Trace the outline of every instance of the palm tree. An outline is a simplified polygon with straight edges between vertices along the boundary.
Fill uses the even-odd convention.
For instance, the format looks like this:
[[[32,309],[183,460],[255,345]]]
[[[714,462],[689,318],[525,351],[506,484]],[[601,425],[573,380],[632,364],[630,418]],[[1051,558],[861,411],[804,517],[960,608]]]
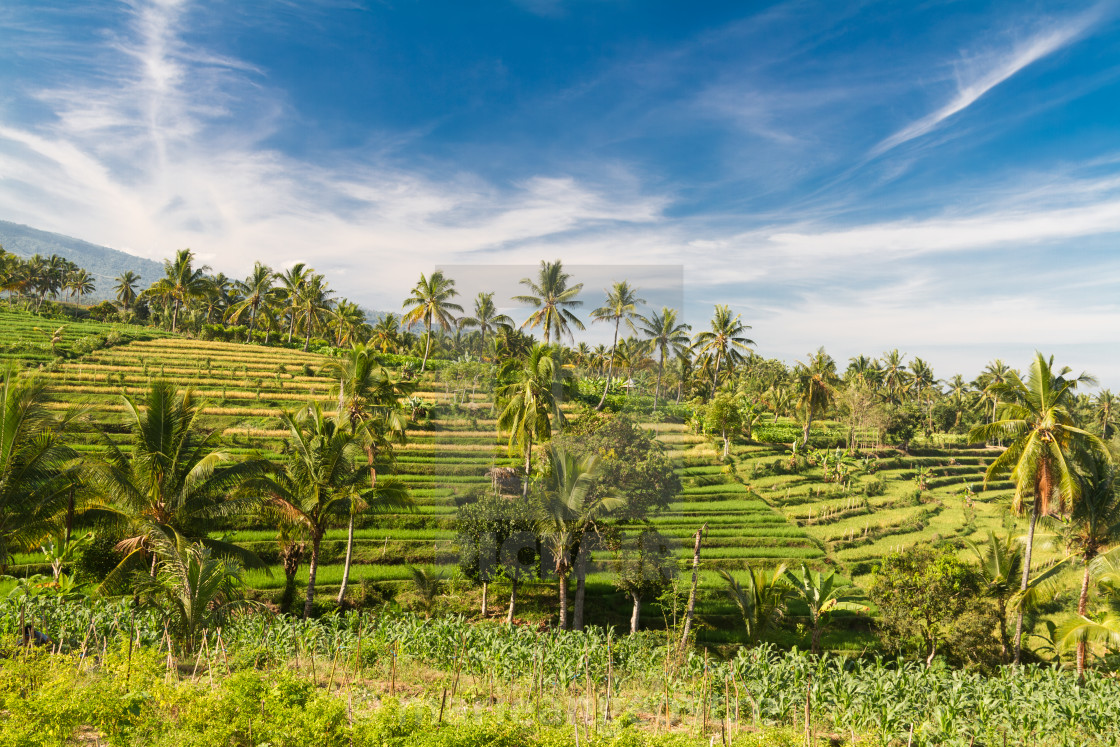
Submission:
[[[400,319],[397,315],[388,312],[373,327],[369,343],[383,353],[388,353],[398,348],[400,343],[399,337],[400,331],[399,323]]]
[[[43,383],[37,380],[20,378],[9,372],[4,375],[0,389],[0,519],[0,573],[5,573],[13,552],[34,548],[56,529],[72,504],[75,483],[78,477],[73,461],[77,455],[66,443],[66,434],[75,424],[79,411],[74,410],[58,413],[47,408],[47,397]]]
[[[494,293],[488,293],[480,292],[475,300],[474,315],[470,317],[464,317],[459,320],[460,326],[478,328],[481,334],[480,350],[486,352],[486,335],[502,328],[513,328],[514,321],[507,315],[500,313],[493,301]]]
[[[623,505],[624,500],[605,493],[595,496],[591,490],[598,473],[599,456],[591,456],[580,461],[564,450],[553,447],[550,451],[550,468],[548,480],[542,498],[541,516],[538,522],[538,531],[545,545],[553,555],[555,570],[559,579],[560,629],[569,629],[567,614],[567,581],[574,567],[579,574],[578,583],[582,586],[585,580],[585,558],[576,559],[571,556],[577,544],[581,544],[581,557],[586,551],[587,535],[599,515]],[[582,628],[582,610],[577,610],[573,622],[577,630]]]
[[[172,324],[172,332],[177,331],[178,316],[181,306],[190,300],[204,295],[206,290],[205,273],[209,268],[204,266],[199,268],[193,266],[194,254],[189,248],[178,251],[173,259],[164,261],[165,277],[156,282],[149,291],[152,295],[165,296],[173,303]]]
[[[798,362],[795,374],[798,383],[799,395],[798,405],[805,414],[806,419],[803,431],[803,445],[807,447],[812,422],[816,413],[824,413],[835,398],[835,388],[839,382],[834,359],[821,347],[804,362]]]
[[[289,332],[287,342],[291,344],[299,314],[301,290],[314,271],[303,263],[297,263],[290,268],[277,276],[280,283],[280,295],[285,305],[285,312],[289,317]]]
[[[498,420],[498,429],[509,434],[508,447],[511,454],[520,451],[525,461],[525,479],[522,497],[527,497],[531,471],[532,448],[535,441],[539,443],[550,439],[553,422],[562,423],[563,418],[556,392],[562,371],[553,356],[551,347],[538,344],[533,346],[526,360],[510,359],[502,368],[498,380],[505,382],[496,392],[501,409]]]
[[[197,401],[190,390],[179,391],[172,383],[156,379],[140,402],[122,395],[129,432],[128,442],[122,445],[102,432],[103,456],[88,466],[87,479],[93,494],[105,501],[133,534],[118,545],[127,555],[104,585],[110,587],[141,558],[150,557],[153,574],[155,567],[153,543],[161,536],[173,543],[180,536],[201,542],[220,554],[237,557],[246,565],[261,566],[259,558],[235,545],[205,537],[215,519],[247,513],[255,506],[253,500],[233,496],[241,482],[268,469],[268,462],[255,458],[236,463],[219,446],[218,432],[202,430],[204,403]]]
[[[837,611],[865,612],[867,607],[848,600],[856,594],[854,587],[840,584],[835,572],[831,571],[824,573],[812,570],[803,564],[797,572],[785,570],[784,578],[794,596],[798,597],[806,605],[812,631],[812,653],[820,653],[820,638],[823,628],[827,626],[832,614]]]
[[[361,488],[368,475],[354,463],[354,456],[359,452],[358,439],[346,422],[326,417],[317,403],[312,403],[300,413],[283,413],[281,420],[290,432],[289,443],[291,449],[283,466],[270,476],[247,481],[245,489],[264,497],[266,513],[292,524],[303,525],[311,542],[311,551],[303,617],[310,617],[313,608],[316,580],[322,540],[329,527],[352,513],[353,502],[373,503],[374,499],[370,490]]]
[[[987,545],[983,548],[970,541],[965,540],[976,556],[979,564],[979,570],[990,596],[995,599],[1000,623],[1000,639],[1005,658],[1010,651],[1011,647],[1007,632],[1008,601],[1019,591],[1017,587],[1023,563],[1023,548],[1013,534],[1009,533],[1003,538],[998,537],[990,529],[987,533]]]
[[[236,287],[241,296],[241,301],[231,306],[226,316],[227,320],[239,324],[243,316],[248,313],[249,320],[246,341],[251,343],[259,309],[263,306],[271,304],[275,299],[277,294],[274,285],[276,275],[271,268],[258,261],[254,263],[254,268],[246,280],[236,282]]]
[[[886,393],[886,398],[889,404],[900,404],[903,396],[908,390],[911,383],[911,376],[907,369],[904,360],[906,355],[901,353],[897,348],[884,353],[881,363],[881,380]]]
[[[1049,360],[1037,352],[1025,383],[1014,371],[1007,372],[1007,382],[990,384],[988,388],[994,396],[1002,399],[997,421],[972,428],[968,437],[971,442],[982,442],[1005,438],[1012,442],[989,466],[985,474],[984,485],[1000,475],[1009,473],[1016,486],[1012,506],[1017,513],[1022,511],[1025,497],[1031,495],[1030,518],[1020,589],[1025,592],[1028,587],[1035,529],[1039,516],[1049,514],[1051,500],[1057,495],[1060,505],[1075,503],[1082,491],[1070,459],[1086,452],[1107,455],[1106,447],[1098,437],[1074,425],[1068,410],[1078,384],[1093,384],[1093,378],[1085,374],[1075,378],[1066,378],[1071,371],[1068,366],[1055,373],[1052,356]],[[1017,616],[1015,643],[1015,664],[1020,661],[1023,620],[1023,610]]]
[[[1079,555],[1085,566],[1078,604],[1077,615],[1083,617],[1087,616],[1091,569],[1094,560],[1105,552],[1120,539],[1120,496],[1117,491],[1117,469],[1106,459],[1089,459],[1086,465],[1084,473],[1079,475],[1080,495],[1071,512],[1069,531],[1066,538],[1068,546]],[[1087,650],[1087,640],[1078,640],[1076,656],[1078,679],[1083,682]]]
[[[403,304],[403,308],[410,310],[402,317],[403,324],[410,325],[420,322],[424,323],[427,339],[421,369],[422,374],[426,368],[426,364],[431,347],[432,324],[436,323],[445,330],[451,329],[455,323],[452,311],[463,313],[463,307],[449,300],[458,295],[454,280],[446,277],[441,270],[435,270],[429,278],[422,274],[419,281]]]
[[[542,325],[545,334],[544,339],[546,346],[554,337],[558,343],[564,335],[574,340],[569,325],[581,330],[585,330],[585,325],[570,309],[582,306],[582,301],[574,300],[584,285],[580,283],[567,287],[571,276],[563,271],[561,260],[549,263],[542,260],[537,279],[523,278],[519,283],[529,288],[531,294],[515,296],[513,300],[534,306],[537,310],[522,324],[522,330],[527,326],[533,329]]]
[[[718,571],[726,584],[724,591],[727,596],[736,606],[740,612],[745,627],[748,644],[757,644],[764,633],[776,624],[784,612],[786,600],[792,590],[785,577],[787,569],[784,564],[774,569],[770,570],[748,566],[742,584],[729,572],[725,570]]]
[[[1094,418],[1100,429],[1100,434],[1103,439],[1110,439],[1116,430],[1118,410],[1120,412],[1120,398],[1116,397],[1108,388],[1099,392],[1094,399],[1093,405],[1094,409]]]
[[[336,333],[335,344],[339,346],[356,344],[360,335],[369,328],[366,322],[365,313],[358,304],[351,302],[346,299],[340,299],[331,316]]]
[[[394,478],[378,478],[378,465],[387,468],[392,464],[393,443],[404,443],[406,439],[407,420],[402,401],[416,390],[417,384],[402,381],[378,364],[372,350],[356,343],[346,358],[328,363],[325,370],[338,381],[338,417],[349,423],[351,433],[359,439],[367,456],[372,504],[364,500],[351,502],[346,555],[338,601],[343,603],[352,559],[354,524],[357,514],[373,505],[380,507],[401,507],[411,505],[406,485]]]
[[[215,275],[206,277],[206,289],[202,302],[206,323],[210,323],[216,314],[220,319],[235,301],[237,292],[230,278],[219,272]]]
[[[311,336],[316,327],[321,324],[334,302],[329,297],[335,293],[330,289],[323,275],[316,273],[311,273],[299,289],[297,299],[299,313],[303,320],[305,336],[305,342],[303,348],[305,352],[309,349]]]
[[[714,359],[713,390],[718,387],[718,379],[722,363],[726,361],[729,369],[743,360],[742,352],[755,343],[743,335],[751,327],[742,323],[740,315],[733,315],[729,307],[725,305],[716,305],[713,317],[710,322],[710,330],[700,332],[696,336],[696,349],[702,355],[708,355]]]
[[[1055,647],[1063,651],[1076,646],[1078,653],[1079,678],[1083,680],[1084,668],[1082,653],[1089,643],[1102,643],[1114,648],[1120,647],[1120,555],[1116,549],[1107,554],[1097,557],[1092,563],[1089,571],[1096,582],[1097,590],[1107,605],[1103,613],[1091,616],[1084,612],[1070,616],[1057,630],[1054,638],[1059,644]]]
[[[955,411],[954,429],[959,427],[965,407],[965,400],[973,390],[960,374],[956,374],[947,382],[948,388],[947,393]]]
[[[641,318],[637,311],[637,306],[645,304],[645,300],[637,296],[638,289],[631,287],[627,281],[617,281],[606,291],[606,300],[604,305],[590,312],[594,321],[614,322],[613,338],[603,394],[596,408],[597,412],[602,410],[609,390],[618,344],[618,333],[620,324],[624,321],[631,330],[637,332],[634,321]]]
[[[73,292],[76,297],[78,303],[80,306],[83,296],[93,293],[96,288],[95,279],[88,271],[78,268],[68,276],[66,287]]]

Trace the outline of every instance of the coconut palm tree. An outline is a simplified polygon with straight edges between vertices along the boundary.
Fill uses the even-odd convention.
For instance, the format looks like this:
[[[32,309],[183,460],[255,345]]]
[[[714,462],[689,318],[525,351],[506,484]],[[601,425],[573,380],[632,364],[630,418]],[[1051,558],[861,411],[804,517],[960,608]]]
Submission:
[[[383,316],[372,329],[369,343],[383,353],[389,353],[400,348],[400,319],[396,314],[388,313]]]
[[[207,532],[215,519],[248,513],[256,507],[252,500],[235,496],[238,486],[246,479],[263,473],[269,466],[265,460],[256,458],[236,462],[220,448],[218,432],[202,430],[204,403],[197,400],[189,389],[181,391],[168,381],[155,380],[140,401],[122,395],[129,435],[126,444],[120,444],[106,433],[101,434],[103,449],[101,458],[88,465],[86,479],[92,493],[109,506],[130,535],[118,545],[127,554],[103,586],[112,587],[143,558],[150,558],[152,573],[156,567],[152,543],[161,536],[174,543],[177,536],[202,542],[220,555],[236,557],[245,565],[260,567],[263,563],[252,553],[230,543],[207,538]]]
[[[730,370],[735,364],[743,360],[743,352],[747,350],[747,346],[754,345],[754,341],[747,338],[743,334],[752,327],[742,323],[740,315],[733,315],[729,307],[725,305],[716,305],[713,317],[710,322],[710,329],[697,334],[695,344],[698,353],[712,358],[714,365],[712,390],[718,388],[718,380],[721,366],[725,361]]]
[[[245,281],[238,281],[235,285],[242,299],[231,306],[226,315],[226,320],[239,325],[243,317],[248,315],[248,328],[246,341],[252,341],[258,313],[261,307],[272,304],[276,299],[278,294],[274,286],[276,275],[271,268],[258,261]]]
[[[691,325],[678,323],[677,310],[664,306],[660,313],[654,312],[649,318],[641,317],[639,332],[647,337],[658,354],[658,373],[655,387],[654,410],[657,409],[665,361],[669,356],[686,356],[690,350],[690,337]]]
[[[474,313],[472,317],[464,317],[459,320],[459,326],[477,328],[481,334],[480,349],[484,354],[487,349],[486,342],[486,336],[503,328],[513,328],[514,321],[507,315],[500,313],[493,301],[494,296],[493,292],[488,293],[480,292],[475,300]]]
[[[411,505],[407,486],[396,478],[378,477],[379,467],[383,471],[391,468],[393,460],[393,445],[406,443],[407,420],[403,401],[416,390],[417,384],[400,380],[377,362],[372,349],[356,343],[346,358],[329,362],[324,370],[338,381],[338,417],[349,423],[351,433],[357,436],[366,453],[372,503],[364,499],[352,501],[348,525],[347,549],[338,601],[342,603],[345,595],[352,558],[355,517],[361,512],[371,507],[403,507]]]
[[[284,413],[280,419],[289,431],[290,450],[283,466],[271,475],[246,481],[243,491],[263,497],[265,514],[288,523],[302,525],[306,530],[311,546],[304,612],[305,619],[310,616],[313,608],[317,574],[322,540],[328,528],[349,516],[354,502],[370,504],[376,501],[371,491],[364,487],[369,475],[355,464],[355,458],[360,452],[358,436],[353,433],[345,420],[326,417],[316,402],[300,411]]]
[[[1007,631],[1008,602],[1019,590],[1018,586],[1024,557],[1023,547],[1017,538],[1010,532],[1002,539],[989,529],[987,533],[987,544],[982,548],[973,542],[965,540],[978,559],[980,573],[985,582],[987,592],[996,602],[1000,626],[1000,641],[1006,657],[1010,652],[1011,646]]]
[[[527,326],[533,329],[539,326],[543,327],[545,345],[549,344],[554,337],[558,344],[565,335],[570,339],[574,339],[569,326],[585,331],[585,324],[570,310],[582,306],[582,301],[575,300],[584,285],[579,283],[569,287],[570,274],[563,272],[561,260],[549,263],[542,260],[536,280],[524,278],[519,282],[530,290],[530,294],[515,296],[513,300],[534,306],[537,310],[522,324],[522,330]]]
[[[554,422],[558,424],[564,422],[558,394],[562,369],[553,356],[553,347],[538,344],[533,346],[525,360],[511,359],[504,364],[499,374],[499,381],[504,382],[496,392],[499,405],[498,430],[508,434],[508,448],[511,454],[518,452],[524,457],[525,480],[523,488],[523,497],[527,497],[531,472],[532,445],[548,440],[551,436]]]
[[[634,321],[641,318],[636,307],[646,304],[646,300],[637,296],[638,289],[631,286],[626,280],[616,282],[607,290],[605,303],[591,312],[594,321],[613,322],[614,326],[611,350],[603,393],[595,409],[600,412],[603,408],[610,385],[618,343],[618,333],[620,325],[624,320],[631,331],[637,331]]]
[[[0,574],[5,573],[12,553],[34,548],[60,526],[73,498],[78,471],[73,461],[77,455],[67,443],[67,434],[76,425],[80,410],[68,410],[62,413],[48,409],[44,384],[40,380],[20,378],[10,372],[4,375],[0,387]]]
[[[966,405],[966,399],[972,394],[973,390],[970,384],[966,382],[960,374],[955,374],[951,379],[946,382],[948,387],[947,395],[955,411],[954,429],[959,427]]]
[[[815,414],[825,412],[835,398],[836,387],[839,383],[834,359],[821,347],[804,362],[799,362],[795,371],[799,395],[798,406],[805,415],[805,424],[803,428],[803,445],[807,446],[812,422]]]
[[[1096,584],[1098,595],[1106,603],[1103,613],[1093,615],[1083,612],[1071,616],[1059,626],[1054,636],[1059,650],[1077,649],[1079,658],[1078,663],[1079,677],[1083,682],[1084,668],[1082,651],[1086,649],[1089,643],[1101,643],[1113,648],[1120,648],[1120,551],[1115,550],[1096,558],[1092,563],[1089,571]]]
[[[310,340],[313,333],[323,322],[333,305],[333,300],[329,297],[334,295],[323,275],[311,272],[299,289],[297,299],[299,314],[304,325],[305,341],[303,348],[305,352],[309,349]]]
[[[885,393],[886,401],[891,404],[901,404],[903,398],[908,391],[912,382],[912,377],[905,364],[905,354],[900,353],[898,349],[892,349],[891,351],[885,352],[880,362],[881,380]]]
[[[291,343],[295,330],[300,307],[301,290],[314,271],[303,263],[296,263],[290,268],[276,276],[280,283],[279,294],[284,307],[284,312],[289,318],[289,330],[287,342]]]
[[[745,627],[748,644],[757,644],[765,632],[775,626],[785,611],[786,600],[793,591],[786,579],[787,567],[783,564],[772,570],[747,566],[743,584],[726,570],[718,571],[726,584],[724,592],[739,610]]]
[[[1049,513],[1051,501],[1056,497],[1060,506],[1076,503],[1082,490],[1071,461],[1076,457],[1087,454],[1098,454],[1107,460],[1107,450],[1100,438],[1074,425],[1068,410],[1078,384],[1091,384],[1095,381],[1085,373],[1075,378],[1066,378],[1072,370],[1067,367],[1055,372],[1052,360],[1037,352],[1025,382],[1013,371],[1008,371],[1006,382],[989,384],[988,388],[1001,402],[995,422],[978,426],[969,431],[969,441],[978,442],[1006,439],[1011,442],[1007,449],[991,462],[985,474],[984,485],[999,476],[1009,473],[1016,486],[1012,506],[1017,513],[1022,511],[1025,498],[1030,497],[1030,517],[1020,589],[1025,592],[1028,587],[1034,536],[1038,518]],[[1017,614],[1015,641],[1015,664],[1020,661],[1023,620],[1023,610]]]
[[[177,324],[180,310],[183,305],[193,299],[203,296],[206,290],[205,273],[209,268],[205,266],[196,268],[193,263],[195,254],[189,249],[178,250],[173,259],[164,261],[165,277],[157,281],[147,292],[151,295],[167,298],[173,305],[172,320],[172,332],[177,331]]]
[[[83,296],[95,292],[96,286],[95,279],[86,269],[77,268],[67,276],[66,286],[76,297],[77,302],[80,306]]]
[[[409,325],[423,322],[427,338],[421,368],[421,374],[426,368],[426,364],[431,348],[433,322],[445,330],[449,330],[456,324],[451,312],[463,312],[463,307],[450,301],[459,294],[455,287],[455,281],[445,276],[441,270],[436,270],[428,277],[422,274],[419,281],[411,291],[411,295],[403,302],[403,308],[409,310],[403,315],[402,324]]]
[[[1120,414],[1120,399],[1108,389],[1104,389],[1097,394],[1093,401],[1094,419],[1100,430],[1101,437],[1106,440],[1112,437],[1116,431],[1118,414]]]
[[[577,583],[583,584],[585,580],[585,558],[573,558],[577,544],[587,545],[589,531],[593,531],[595,521],[599,516],[625,504],[622,499],[607,493],[596,495],[591,490],[598,473],[599,457],[594,455],[580,461],[564,450],[553,447],[549,454],[550,469],[546,485],[543,491],[538,533],[553,556],[554,569],[559,579],[560,628],[569,630],[567,585],[569,577],[574,568],[580,574]],[[578,610],[573,619],[576,629],[582,629],[582,610]]]
[[[359,305],[346,299],[340,299],[335,308],[330,315],[332,324],[335,330],[335,346],[352,345],[358,342],[359,337],[365,336],[369,329],[365,317],[365,313]]]

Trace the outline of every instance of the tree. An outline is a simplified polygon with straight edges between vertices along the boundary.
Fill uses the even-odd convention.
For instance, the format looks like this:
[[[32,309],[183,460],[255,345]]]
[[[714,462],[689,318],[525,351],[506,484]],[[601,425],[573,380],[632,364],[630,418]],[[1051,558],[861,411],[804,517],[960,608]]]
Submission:
[[[60,414],[47,408],[47,397],[43,383],[33,379],[22,379],[8,371],[0,384],[0,503],[0,573],[4,573],[14,552],[34,548],[57,529],[71,504],[78,475],[73,461],[77,455],[66,443],[66,435],[76,424],[81,411],[72,409]]]
[[[710,329],[696,334],[696,348],[700,354],[714,358],[713,391],[718,385],[718,380],[721,364],[726,361],[729,369],[744,358],[742,352],[755,342],[745,337],[744,333],[752,327],[742,323],[739,315],[733,315],[729,307],[725,305],[716,305],[713,318],[710,322]]]
[[[570,310],[582,306],[582,301],[577,301],[576,297],[583,287],[582,282],[569,287],[570,274],[563,272],[561,260],[549,263],[542,260],[537,279],[524,278],[519,282],[530,290],[530,294],[515,296],[513,300],[534,306],[537,310],[522,324],[522,330],[527,326],[533,329],[542,325],[545,335],[544,339],[546,346],[554,337],[558,344],[564,335],[573,338],[569,325],[581,330],[585,330],[585,324]]]
[[[703,422],[705,431],[718,433],[722,439],[723,447],[722,457],[726,458],[729,454],[731,438],[741,430],[743,425],[741,405],[737,397],[727,392],[721,392],[710,400],[708,404],[703,407]]]
[[[285,311],[289,316],[289,329],[287,342],[291,343],[294,334],[299,313],[301,292],[304,285],[314,272],[303,263],[297,263],[290,268],[277,276],[280,283],[279,294],[285,306]]]
[[[93,493],[110,506],[132,534],[118,546],[128,554],[105,584],[107,588],[120,581],[120,576],[141,559],[151,557],[151,569],[154,574],[156,558],[152,553],[155,541],[178,542],[177,536],[199,541],[223,556],[238,557],[244,564],[260,567],[263,563],[252,553],[230,543],[206,536],[215,519],[251,512],[256,502],[235,494],[240,483],[269,469],[266,460],[254,458],[235,463],[219,446],[218,432],[202,430],[204,403],[197,401],[190,389],[181,391],[168,381],[155,380],[140,401],[122,395],[129,435],[124,445],[102,432],[103,456],[88,466],[87,480]]]
[[[274,285],[276,275],[271,268],[258,261],[254,263],[254,268],[245,281],[238,281],[235,286],[242,297],[239,302],[231,306],[227,314],[227,320],[239,324],[241,319],[248,313],[249,321],[246,341],[252,341],[258,313],[260,307],[270,305],[276,298],[277,294]]]
[[[205,273],[209,268],[203,267],[195,268],[193,264],[195,254],[189,249],[178,250],[173,259],[164,261],[165,277],[157,281],[147,292],[151,295],[167,297],[173,305],[172,322],[172,331],[176,332],[180,307],[192,299],[203,296],[206,290]]]
[[[626,280],[614,283],[607,292],[605,304],[591,312],[594,321],[613,322],[614,326],[612,346],[603,393],[595,410],[602,411],[610,385],[615,357],[618,347],[618,329],[623,320],[632,331],[637,331],[633,321],[641,317],[637,312],[637,306],[645,304],[645,300],[637,296],[637,288],[632,288]]]
[[[977,558],[979,564],[978,569],[988,595],[995,600],[997,615],[999,622],[999,635],[1004,658],[1010,655],[1011,645],[1007,630],[1008,604],[1019,591],[1019,582],[1023,561],[1023,547],[1011,532],[1001,539],[995,533],[989,530],[987,534],[987,544],[982,548],[969,540],[967,543]]]
[[[470,317],[464,317],[459,320],[459,324],[464,327],[473,327],[479,329],[481,335],[480,348],[485,354],[486,348],[486,336],[504,328],[512,328],[514,321],[507,315],[500,313],[493,301],[494,293],[486,293],[480,292],[475,300],[474,315]]]
[[[488,611],[488,586],[500,578],[507,578],[511,585],[506,624],[512,624],[516,608],[518,588],[522,577],[529,574],[537,554],[536,510],[529,502],[511,500],[497,495],[488,495],[458,508],[455,521],[459,551],[459,566],[464,577],[481,584],[483,592],[481,613],[485,617]]]
[[[398,349],[400,342],[400,319],[396,314],[389,313],[384,315],[372,329],[369,343],[383,353],[388,353]]]
[[[1104,604],[1104,610],[1091,616],[1088,612],[1072,615],[1061,624],[1056,631],[1054,638],[1059,650],[1077,648],[1079,652],[1090,643],[1100,643],[1114,649],[1120,647],[1120,556],[1114,551],[1098,557],[1091,564],[1090,572],[1096,583],[1096,589]],[[1079,676],[1083,678],[1083,664],[1079,664]]]
[[[559,406],[558,392],[562,371],[553,356],[552,348],[538,344],[533,347],[525,361],[511,359],[504,364],[499,374],[501,385],[496,392],[501,410],[498,419],[498,430],[509,434],[508,447],[510,453],[520,452],[525,461],[525,478],[523,497],[528,495],[533,444],[545,442],[551,437],[553,422],[562,423],[564,418]]]
[[[303,525],[312,544],[303,617],[308,618],[312,614],[322,539],[330,526],[351,514],[354,501],[370,504],[375,500],[371,490],[362,488],[369,475],[355,465],[354,456],[360,452],[357,438],[345,420],[325,417],[319,405],[313,403],[301,411],[284,413],[281,418],[289,433],[290,450],[282,467],[269,476],[252,479],[245,484],[245,491],[264,497],[265,513],[285,522]]]
[[[602,495],[593,497],[591,492],[599,460],[596,456],[580,460],[562,450],[554,448],[550,450],[548,479],[543,491],[542,504],[537,531],[552,555],[554,568],[559,580],[560,629],[569,629],[567,613],[567,582],[574,567],[578,571],[588,560],[587,536],[599,515],[622,505],[623,499],[614,496]],[[577,615],[576,628],[583,629]],[[581,573],[578,583],[584,578]],[[572,557],[578,551],[579,557]]]
[[[346,358],[329,362],[325,368],[326,372],[338,381],[338,417],[349,423],[352,434],[358,437],[367,455],[371,496],[376,505],[404,506],[411,505],[406,484],[396,479],[378,479],[378,467],[389,469],[393,462],[393,444],[406,442],[407,418],[401,401],[416,390],[416,385],[399,379],[377,362],[371,349],[356,343]],[[338,600],[342,604],[347,586],[352,557],[355,518],[359,511],[369,508],[369,502],[356,500],[351,502],[346,555]]]
[[[664,306],[660,314],[655,312],[648,318],[640,317],[640,332],[649,338],[658,354],[658,369],[654,401],[654,411],[657,408],[665,360],[670,356],[686,356],[690,349],[689,333],[692,325],[677,322],[677,311]]]
[[[841,584],[835,573],[831,571],[825,573],[812,570],[802,564],[797,571],[786,569],[783,578],[790,588],[792,595],[800,599],[806,606],[812,633],[811,645],[813,653],[820,653],[820,634],[831,620],[832,613],[839,611],[865,612],[867,607],[848,600],[858,592],[854,587]]]
[[[79,268],[71,273],[68,277],[66,283],[67,288],[73,292],[77,299],[77,302],[80,306],[83,296],[93,293],[96,288],[95,278],[86,270]]]
[[[886,392],[886,399],[889,404],[900,405],[904,395],[908,390],[911,383],[911,374],[906,370],[905,356],[896,349],[884,353],[880,366],[881,374],[880,380]]]
[[[305,342],[303,348],[305,352],[309,349],[311,336],[316,326],[321,325],[333,302],[329,297],[335,293],[330,289],[323,275],[316,273],[310,273],[299,288],[297,296],[297,305],[304,324]]]
[[[726,584],[724,592],[740,612],[746,630],[747,644],[757,644],[768,630],[775,626],[785,611],[786,599],[792,592],[785,575],[787,571],[785,564],[771,570],[747,566],[743,584],[726,570],[718,571]]]
[[[929,666],[939,651],[961,661],[983,662],[993,655],[995,641],[991,634],[996,625],[996,614],[986,602],[982,579],[976,571],[950,550],[937,550],[929,546],[917,545],[903,552],[888,555],[874,573],[869,595],[878,608],[880,624],[893,636],[889,642],[896,650],[919,644]]]
[[[803,445],[807,447],[812,422],[816,413],[823,414],[831,404],[834,398],[839,379],[836,373],[836,365],[834,359],[821,347],[804,362],[799,362],[795,371],[799,394],[798,406],[805,415],[805,424],[803,430]]]
[[[1094,419],[1100,430],[1101,438],[1107,440],[1115,434],[1117,427],[1117,418],[1120,411],[1120,399],[1108,389],[1104,389],[1097,394],[1093,402],[1094,410]]]
[[[1107,449],[1098,437],[1074,425],[1068,410],[1075,388],[1082,383],[1092,383],[1094,379],[1085,374],[1075,378],[1066,378],[1071,371],[1067,366],[1055,373],[1052,356],[1049,360],[1037,352],[1025,382],[1013,371],[1008,373],[1006,382],[992,384],[988,387],[995,396],[1003,399],[995,422],[973,428],[969,434],[969,441],[978,442],[1007,438],[1011,442],[1007,449],[992,461],[985,473],[984,486],[1000,475],[1009,473],[1016,486],[1012,506],[1017,513],[1022,512],[1025,497],[1030,496],[1030,518],[1020,589],[1026,591],[1028,586],[1035,529],[1039,516],[1050,513],[1050,504],[1056,495],[1059,505],[1074,504],[1080,495],[1080,486],[1071,460],[1079,455],[1094,454],[1107,459]],[[1015,664],[1020,661],[1023,620],[1023,610],[1017,614],[1015,642]]]
[[[455,326],[455,321],[451,311],[463,312],[462,307],[450,301],[459,293],[454,287],[455,281],[444,276],[442,270],[435,270],[429,278],[422,274],[419,281],[411,291],[411,296],[404,301],[403,308],[410,310],[402,317],[403,324],[410,325],[423,322],[427,335],[427,339],[421,367],[421,374],[425,369],[431,346],[432,323],[438,323],[443,329],[448,330]]]
[[[657,593],[668,587],[677,571],[675,555],[675,549],[668,540],[653,529],[645,528],[635,536],[616,531],[609,541],[614,557],[615,586],[631,596],[632,606],[630,632],[635,634],[639,628],[643,596]]]

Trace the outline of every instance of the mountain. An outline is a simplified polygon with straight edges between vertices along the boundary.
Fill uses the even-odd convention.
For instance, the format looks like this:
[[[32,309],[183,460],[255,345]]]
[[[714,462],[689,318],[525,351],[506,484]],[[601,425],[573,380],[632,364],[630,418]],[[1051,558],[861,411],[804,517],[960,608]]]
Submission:
[[[43,231],[19,224],[0,220],[0,246],[13,254],[26,258],[36,254],[44,256],[56,254],[73,262],[93,274],[96,279],[96,291],[85,298],[89,302],[113,298],[114,279],[125,271],[130,270],[141,276],[140,288],[145,287],[164,275],[161,263],[64,235]]]

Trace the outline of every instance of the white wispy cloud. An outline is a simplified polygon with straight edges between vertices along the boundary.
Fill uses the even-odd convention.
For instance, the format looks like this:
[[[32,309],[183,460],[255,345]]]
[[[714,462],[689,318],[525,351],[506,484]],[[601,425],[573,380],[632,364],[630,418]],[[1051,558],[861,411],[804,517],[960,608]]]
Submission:
[[[991,53],[958,65],[956,93],[948,102],[934,111],[902,128],[879,143],[871,150],[870,155],[876,157],[909,141],[930,133],[944,121],[965,110],[994,88],[1035,62],[1067,46],[1081,37],[1101,15],[1097,9],[1051,26],[1006,50]]]

